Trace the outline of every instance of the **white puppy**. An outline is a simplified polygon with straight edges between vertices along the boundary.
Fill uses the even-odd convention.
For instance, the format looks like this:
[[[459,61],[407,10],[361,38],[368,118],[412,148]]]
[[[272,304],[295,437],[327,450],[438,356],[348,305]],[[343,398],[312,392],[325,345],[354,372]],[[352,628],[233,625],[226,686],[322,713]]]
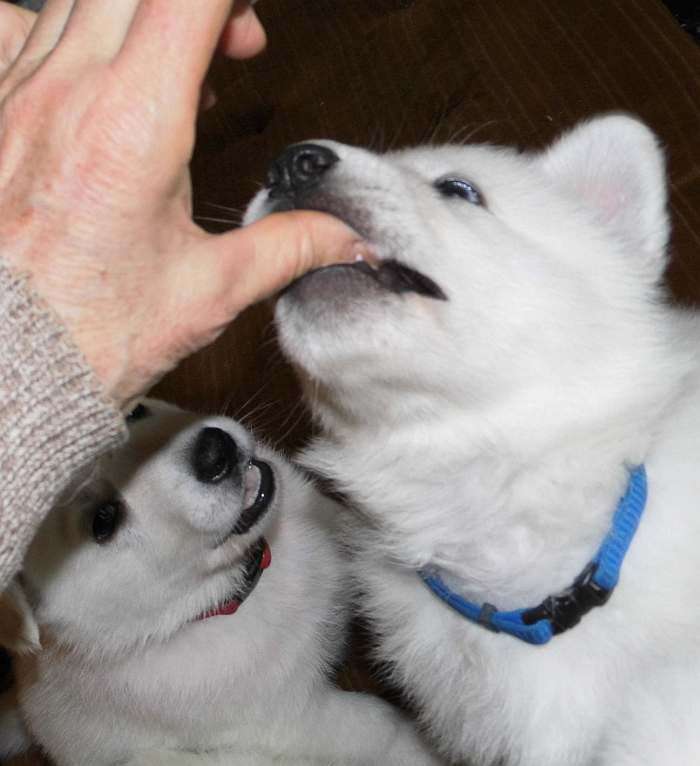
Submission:
[[[342,692],[328,678],[342,650],[348,607],[346,565],[331,536],[338,509],[279,456],[258,445],[240,425],[224,417],[201,417],[149,401],[134,412],[127,446],[103,461],[95,475],[84,481],[44,523],[26,559],[22,583],[40,631],[41,650],[17,663],[20,707],[30,732],[58,766],[96,766],[126,762],[142,764],[227,764],[437,764],[411,724],[389,705],[368,695]],[[25,643],[36,644],[37,634],[27,633]]]
[[[663,158],[649,129],[627,116],[611,115],[582,124],[539,154],[486,146],[421,147],[382,156],[328,141],[291,147],[272,165],[267,186],[252,203],[248,221],[277,209],[308,208],[329,211],[348,221],[374,245],[379,263],[329,267],[298,280],[277,305],[281,344],[301,371],[315,416],[325,433],[308,452],[305,461],[351,497],[359,513],[350,533],[364,608],[379,637],[379,653],[412,696],[445,755],[489,766],[620,766],[700,763],[700,610],[700,557],[700,405],[697,320],[666,306],[659,284],[665,266],[668,226]]]

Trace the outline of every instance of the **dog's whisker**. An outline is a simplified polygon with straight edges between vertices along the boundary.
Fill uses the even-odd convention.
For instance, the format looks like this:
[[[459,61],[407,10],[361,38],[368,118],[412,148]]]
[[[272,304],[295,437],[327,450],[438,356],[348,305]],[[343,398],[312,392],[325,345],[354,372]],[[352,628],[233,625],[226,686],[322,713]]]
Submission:
[[[262,396],[265,389],[269,386],[269,382],[265,381],[261,386],[257,387],[246,401],[236,407],[233,417],[239,420],[243,420],[245,416],[242,414],[252,406],[259,406],[254,404],[258,398]],[[260,404],[265,404],[265,401]]]
[[[217,414],[220,416],[226,416],[233,402],[234,397],[234,393],[230,393],[217,408]]]
[[[284,445],[286,441],[303,420],[307,412],[306,408],[303,402],[299,400],[294,405],[285,419],[280,426],[280,430],[285,427],[287,423],[291,424],[283,431],[275,441],[276,448],[279,449],[281,445]]]
[[[202,202],[201,204],[216,208],[225,211],[230,212],[238,216],[244,215],[244,209],[240,208],[233,207],[211,202]]]
[[[233,417],[238,419],[241,412],[245,410],[260,394],[261,388],[256,388],[248,399],[244,402],[236,407]],[[230,405],[230,399],[229,401],[229,407]]]
[[[253,421],[257,422],[261,420],[261,416],[279,406],[279,401],[270,401],[268,402],[263,402],[237,416],[238,419],[248,427],[252,427],[250,425]]]
[[[198,221],[212,222],[228,224],[232,226],[236,226],[239,224],[236,220],[205,216],[195,215],[197,216],[193,216],[193,220]]]
[[[474,137],[483,130],[487,128],[497,124],[503,122],[502,120],[494,119],[479,124],[465,136],[459,140],[455,138],[454,141],[463,144],[473,141]]]

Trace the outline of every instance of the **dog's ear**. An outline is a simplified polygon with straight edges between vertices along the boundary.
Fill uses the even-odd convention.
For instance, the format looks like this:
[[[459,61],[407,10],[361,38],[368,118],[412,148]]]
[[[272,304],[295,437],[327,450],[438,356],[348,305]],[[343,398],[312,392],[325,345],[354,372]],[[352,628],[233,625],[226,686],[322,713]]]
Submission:
[[[32,610],[19,580],[17,578],[0,596],[0,644],[17,653],[29,653],[37,651],[41,648],[39,630]]]
[[[593,210],[599,221],[642,257],[649,267],[654,278],[659,276],[665,264],[665,250],[669,235],[664,155],[655,136],[641,121],[622,114],[609,114],[580,124],[557,140],[541,157],[545,172],[562,188]]]

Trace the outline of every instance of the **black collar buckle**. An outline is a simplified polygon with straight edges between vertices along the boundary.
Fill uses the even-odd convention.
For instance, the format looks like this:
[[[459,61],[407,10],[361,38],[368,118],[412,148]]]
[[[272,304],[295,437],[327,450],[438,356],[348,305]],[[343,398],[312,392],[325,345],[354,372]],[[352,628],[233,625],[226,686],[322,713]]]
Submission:
[[[545,618],[551,622],[555,636],[577,625],[583,616],[595,607],[601,606],[607,602],[613,591],[596,584],[592,579],[598,567],[597,563],[591,562],[583,571],[570,587],[558,594],[546,598],[540,605],[524,612],[522,616],[523,622],[527,625],[531,625]]]

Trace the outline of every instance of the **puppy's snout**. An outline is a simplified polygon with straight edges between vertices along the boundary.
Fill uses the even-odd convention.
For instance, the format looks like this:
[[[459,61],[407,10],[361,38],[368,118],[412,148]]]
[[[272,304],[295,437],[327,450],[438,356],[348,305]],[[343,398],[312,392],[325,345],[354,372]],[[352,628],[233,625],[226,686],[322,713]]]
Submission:
[[[233,471],[238,469],[239,451],[236,443],[232,436],[224,430],[214,427],[206,427],[198,434],[192,451],[191,460],[194,472],[198,481],[205,483],[217,483],[231,475]]]
[[[271,197],[293,196],[315,186],[329,169],[339,161],[339,157],[330,149],[324,146],[310,143],[288,146],[273,163],[267,175],[266,183]]]

